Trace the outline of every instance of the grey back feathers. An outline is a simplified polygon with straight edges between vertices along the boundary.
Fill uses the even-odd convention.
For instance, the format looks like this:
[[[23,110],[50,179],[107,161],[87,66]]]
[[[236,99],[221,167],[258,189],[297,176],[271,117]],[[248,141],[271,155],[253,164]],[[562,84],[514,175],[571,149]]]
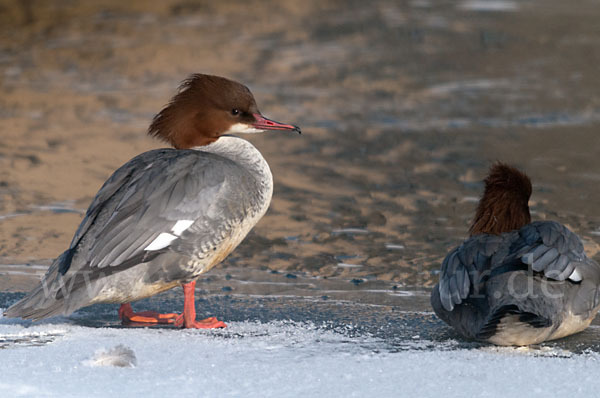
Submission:
[[[120,265],[126,260],[142,253],[147,246],[163,232],[169,232],[178,220],[203,220],[182,233],[181,240],[197,249],[215,246],[213,241],[221,234],[215,234],[213,228],[229,228],[232,222],[241,221],[250,209],[256,208],[257,196],[257,181],[249,172],[230,160],[214,154],[192,150],[159,149],[142,154],[116,171],[100,190],[77,231],[69,249],[78,248],[69,269],[73,270],[81,267],[100,268]],[[177,250],[182,245],[173,245],[169,250]]]

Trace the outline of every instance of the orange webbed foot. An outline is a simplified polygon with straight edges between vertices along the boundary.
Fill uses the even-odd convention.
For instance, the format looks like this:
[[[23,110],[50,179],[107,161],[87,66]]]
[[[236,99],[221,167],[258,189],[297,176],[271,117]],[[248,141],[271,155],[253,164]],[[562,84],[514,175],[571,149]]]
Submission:
[[[186,328],[204,329],[223,328],[228,327],[224,322],[220,321],[215,317],[210,317],[205,319],[199,320],[186,320],[184,314],[180,314],[174,322],[175,326],[178,326]]]
[[[182,285],[184,292],[184,310],[182,314],[169,313],[167,314],[161,314],[157,312],[147,311],[135,313],[129,303],[122,304],[119,310],[119,316],[124,324],[132,326],[142,326],[150,324],[171,324],[178,327],[202,329],[224,328],[228,325],[214,317],[211,317],[200,320],[196,320],[195,302],[194,295],[196,280]]]
[[[152,311],[134,312],[130,304],[126,303],[127,304],[122,304],[119,310],[119,317],[124,325],[133,325],[164,324],[173,324],[179,315],[175,313],[168,313],[164,314]]]

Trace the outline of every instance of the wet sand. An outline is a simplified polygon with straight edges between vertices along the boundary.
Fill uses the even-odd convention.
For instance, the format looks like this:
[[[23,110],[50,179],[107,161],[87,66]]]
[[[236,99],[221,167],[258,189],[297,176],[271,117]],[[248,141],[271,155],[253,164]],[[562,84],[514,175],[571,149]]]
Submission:
[[[164,145],[144,135],[150,121],[172,95],[180,81],[192,72],[219,74],[246,83],[254,93],[262,113],[274,119],[302,126],[303,136],[268,134],[249,138],[267,158],[275,178],[275,193],[269,212],[234,253],[214,272],[222,276],[232,269],[263,271],[274,270],[310,278],[325,277],[350,283],[383,283],[403,289],[431,287],[445,253],[464,239],[489,163],[502,159],[526,170],[534,182],[533,219],[553,219],[567,224],[584,239],[590,256],[600,251],[600,222],[596,198],[600,197],[600,134],[600,81],[596,76],[600,58],[600,10],[593,1],[578,1],[576,6],[557,0],[477,2],[382,1],[364,2],[281,1],[268,2],[90,1],[78,4],[60,2],[2,1],[0,7],[0,233],[0,291],[25,291],[33,285],[47,264],[67,247],[93,196],[111,172],[138,153]]]

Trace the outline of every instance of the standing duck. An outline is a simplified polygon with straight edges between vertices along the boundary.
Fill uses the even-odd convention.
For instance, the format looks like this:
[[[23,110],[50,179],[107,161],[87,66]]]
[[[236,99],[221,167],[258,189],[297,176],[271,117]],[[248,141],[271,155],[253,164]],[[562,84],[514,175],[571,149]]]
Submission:
[[[522,172],[505,164],[499,163],[492,166],[485,180],[485,189],[470,229],[470,237],[447,255],[442,264],[439,283],[433,288],[431,303],[436,315],[466,338],[502,345],[527,345],[560,338],[582,331],[590,324],[600,307],[600,265],[586,256],[580,239],[565,226],[553,221],[531,221],[528,203],[532,190],[530,179]]]
[[[268,164],[257,149],[247,141],[231,134],[273,131],[301,132],[298,127],[273,121],[262,116],[249,89],[242,84],[220,77],[195,73],[182,83],[177,93],[163,110],[155,116],[148,130],[149,134],[170,144],[175,148],[157,149],[140,154],[119,168],[103,185],[93,200],[68,249],[54,261],[38,286],[18,302],[4,312],[4,316],[36,320],[61,314],[67,315],[82,307],[101,302],[120,303],[119,315],[124,323],[148,324],[163,323],[190,328],[206,328],[225,327],[224,323],[213,317],[196,321],[194,294],[196,279],[222,261],[231,253],[268,209],[273,191],[273,179]],[[135,313],[129,303],[170,289],[181,284],[185,295],[183,314],[161,314],[149,311]]]

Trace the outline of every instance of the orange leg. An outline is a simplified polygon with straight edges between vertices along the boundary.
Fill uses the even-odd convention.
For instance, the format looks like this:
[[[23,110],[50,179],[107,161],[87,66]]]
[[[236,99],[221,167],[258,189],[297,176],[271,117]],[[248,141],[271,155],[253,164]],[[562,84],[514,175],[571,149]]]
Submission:
[[[176,326],[182,326],[185,328],[198,328],[203,329],[218,328],[222,328],[226,327],[226,324],[214,317],[210,317],[202,320],[196,320],[195,301],[194,295],[196,282],[195,281],[182,285],[184,292],[184,309],[182,314],[178,316],[174,322]]]
[[[203,329],[216,328],[221,328],[226,327],[226,324],[214,317],[210,317],[202,320],[196,320],[195,301],[194,294],[196,281],[182,285],[184,292],[184,309],[182,314],[169,313],[163,314],[152,311],[134,312],[130,303],[123,303],[119,309],[119,316],[124,325],[140,326],[152,324],[172,324],[186,328],[199,328]]]

